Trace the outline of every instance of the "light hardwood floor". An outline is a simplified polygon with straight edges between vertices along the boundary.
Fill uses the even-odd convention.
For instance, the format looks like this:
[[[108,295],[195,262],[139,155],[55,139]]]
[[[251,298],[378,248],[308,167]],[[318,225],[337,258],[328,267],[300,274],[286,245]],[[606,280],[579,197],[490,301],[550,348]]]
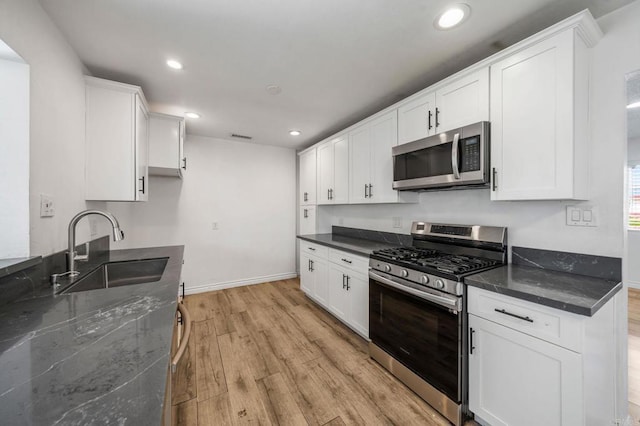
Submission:
[[[450,424],[416,395],[369,358],[366,342],[308,299],[299,289],[299,280],[293,279],[188,296],[184,299],[194,321],[193,334],[173,385],[174,407],[179,425],[230,425],[246,423],[284,425],[376,425],[380,424],[413,425],[446,425]]]
[[[640,290],[630,288],[628,295],[628,328],[629,332],[628,341],[628,367],[629,399],[629,410],[635,425],[640,424]]]
[[[247,423],[283,425],[343,425],[348,424],[449,425],[445,419],[368,357],[366,342],[307,298],[299,289],[299,280],[293,279],[188,296],[184,299],[194,321],[193,335],[173,382],[173,407],[179,425],[198,426],[243,424]],[[635,424],[640,424],[640,290],[629,289],[629,389],[630,411]]]

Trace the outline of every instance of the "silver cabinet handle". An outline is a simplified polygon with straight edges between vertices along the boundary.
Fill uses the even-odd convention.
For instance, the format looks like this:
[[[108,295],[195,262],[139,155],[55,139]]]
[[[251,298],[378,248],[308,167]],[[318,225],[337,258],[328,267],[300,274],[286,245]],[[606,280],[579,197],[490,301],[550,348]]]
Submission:
[[[433,113],[432,115],[432,113],[430,109],[428,112],[428,130],[431,130],[432,128],[433,127],[431,122]]]
[[[347,264],[352,264],[352,261],[344,258],[340,259],[344,262],[349,263]]]
[[[372,198],[373,196],[372,189],[373,185],[371,184],[369,184],[369,198]]]
[[[308,249],[312,251],[316,251],[316,249],[312,247],[308,247]]]
[[[308,202],[308,193],[306,192],[304,192],[303,200],[306,202],[307,200]]]
[[[312,260],[310,260],[310,271],[312,271],[313,273],[314,269],[314,261]]]
[[[439,108],[436,107],[435,112],[435,124],[436,128],[439,127],[440,127],[439,116],[440,113]]]
[[[346,287],[346,277],[347,277],[344,273],[343,275],[343,279],[342,286],[344,290]]]
[[[459,152],[459,133],[455,133],[452,145],[451,160],[453,172],[455,179],[460,179],[459,166],[458,162]]]
[[[184,334],[181,342],[176,354],[173,358],[171,364],[172,373],[176,373],[177,365],[181,359],[185,351],[188,344],[191,332],[191,320],[189,312],[186,307],[183,303],[178,303],[178,310],[182,317],[182,321],[184,328]]]
[[[492,169],[492,191],[496,191],[497,189],[497,171],[495,167],[493,168]]]
[[[304,209],[303,217],[306,218],[308,218],[308,210],[306,209]]]
[[[368,198],[368,184],[365,184],[365,198]]]
[[[187,158],[185,157],[182,159],[183,163],[182,169],[186,170],[187,168]]]
[[[348,291],[350,290],[350,286],[349,282],[350,278],[347,274],[346,279],[346,290]]]

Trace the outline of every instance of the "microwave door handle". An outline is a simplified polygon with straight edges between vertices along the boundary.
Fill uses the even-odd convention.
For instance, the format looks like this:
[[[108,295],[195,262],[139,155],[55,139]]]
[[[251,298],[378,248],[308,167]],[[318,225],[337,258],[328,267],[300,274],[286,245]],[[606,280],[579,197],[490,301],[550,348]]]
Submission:
[[[451,158],[453,172],[455,179],[460,179],[459,164],[459,133],[455,133],[452,145]]]

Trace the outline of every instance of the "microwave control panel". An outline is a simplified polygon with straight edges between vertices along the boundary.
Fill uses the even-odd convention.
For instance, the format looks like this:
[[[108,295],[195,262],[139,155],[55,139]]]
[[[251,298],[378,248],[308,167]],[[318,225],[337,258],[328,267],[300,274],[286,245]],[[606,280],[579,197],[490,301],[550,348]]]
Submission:
[[[480,148],[480,138],[478,135],[473,137],[467,138],[460,140],[461,148],[461,156],[460,171],[465,172],[476,171],[480,170],[481,157]]]

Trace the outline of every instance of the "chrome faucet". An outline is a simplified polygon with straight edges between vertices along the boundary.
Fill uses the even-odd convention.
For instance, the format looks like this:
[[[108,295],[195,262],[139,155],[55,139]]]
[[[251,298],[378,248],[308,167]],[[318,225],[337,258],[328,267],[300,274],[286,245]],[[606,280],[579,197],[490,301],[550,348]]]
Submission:
[[[67,264],[67,272],[71,275],[77,274],[75,267],[75,261],[84,257],[78,256],[75,250],[75,240],[76,226],[80,219],[86,216],[93,214],[99,215],[105,217],[110,221],[113,229],[113,238],[115,242],[124,239],[124,234],[121,230],[117,219],[110,213],[97,210],[86,210],[77,214],[71,221],[68,228],[68,241]]]

